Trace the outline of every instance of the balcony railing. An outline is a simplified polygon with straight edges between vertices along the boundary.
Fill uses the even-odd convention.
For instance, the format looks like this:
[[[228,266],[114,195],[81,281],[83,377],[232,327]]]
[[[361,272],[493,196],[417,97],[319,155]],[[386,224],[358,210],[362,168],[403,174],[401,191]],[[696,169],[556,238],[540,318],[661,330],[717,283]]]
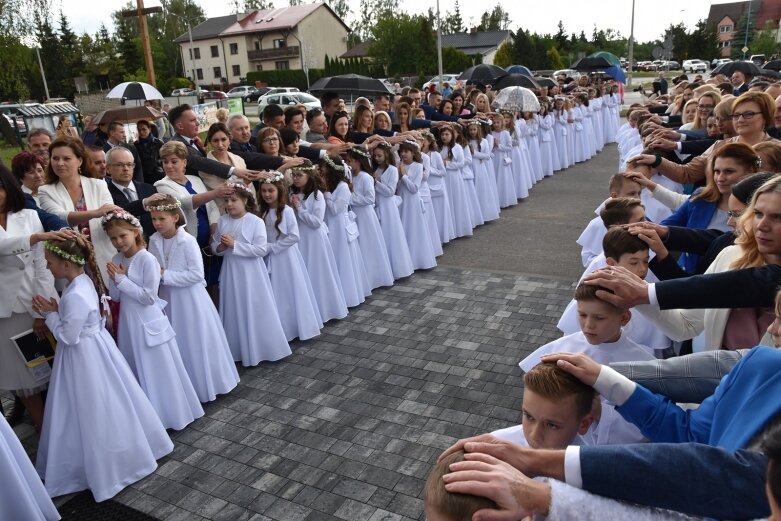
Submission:
[[[288,47],[254,50],[248,50],[248,59],[251,61],[257,61],[277,59],[294,58],[299,57],[299,46],[288,46]]]

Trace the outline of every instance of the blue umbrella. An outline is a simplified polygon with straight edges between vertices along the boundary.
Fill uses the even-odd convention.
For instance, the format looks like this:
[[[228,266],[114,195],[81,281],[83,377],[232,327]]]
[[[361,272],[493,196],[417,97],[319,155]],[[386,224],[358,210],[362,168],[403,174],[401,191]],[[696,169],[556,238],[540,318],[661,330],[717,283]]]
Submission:
[[[619,67],[614,65],[604,69],[604,72],[608,74],[618,81],[622,83],[626,83],[624,71]]]
[[[508,67],[507,66],[506,71],[511,74],[521,74],[529,77],[533,77],[532,72],[526,67],[522,65],[512,65]]]

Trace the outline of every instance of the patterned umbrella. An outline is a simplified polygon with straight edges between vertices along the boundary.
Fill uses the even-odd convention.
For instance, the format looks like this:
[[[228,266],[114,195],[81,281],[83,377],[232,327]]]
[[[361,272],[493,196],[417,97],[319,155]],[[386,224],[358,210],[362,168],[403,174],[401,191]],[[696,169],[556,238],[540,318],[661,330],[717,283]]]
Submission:
[[[164,96],[153,86],[142,82],[125,82],[116,86],[107,94],[106,98],[116,99],[145,100],[163,100]]]
[[[515,86],[511,86],[501,90],[491,105],[495,108],[509,110],[528,112],[536,112],[540,110],[540,104],[535,94],[527,88]]]

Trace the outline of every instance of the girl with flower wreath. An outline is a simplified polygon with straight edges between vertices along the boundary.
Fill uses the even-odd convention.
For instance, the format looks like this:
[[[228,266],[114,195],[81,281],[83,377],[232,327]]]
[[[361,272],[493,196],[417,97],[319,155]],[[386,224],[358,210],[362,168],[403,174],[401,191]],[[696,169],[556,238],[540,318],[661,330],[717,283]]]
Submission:
[[[374,180],[370,174],[371,168],[368,151],[362,147],[355,147],[347,151],[346,162],[352,173],[353,190],[350,201],[350,208],[354,214],[359,233],[358,243],[371,288],[393,285],[394,279],[389,257],[379,220],[374,209],[376,198]]]
[[[326,205],[324,196],[325,184],[313,164],[307,159],[303,164],[292,169],[293,184],[291,188],[290,203],[294,209],[299,223],[300,242],[299,247],[308,271],[323,322],[345,318],[348,313],[336,262],[325,222]]]
[[[277,309],[267,269],[263,259],[268,251],[267,236],[265,222],[254,213],[257,209],[254,197],[242,185],[232,184],[233,193],[225,198],[225,214],[220,217],[211,244],[212,251],[223,259],[220,275],[220,315],[234,360],[239,361],[246,367],[258,365],[262,361],[276,361],[292,354]]]
[[[406,277],[412,274],[414,270],[398,207],[401,200],[396,194],[399,181],[399,174],[389,143],[383,141],[376,146],[372,153],[373,174],[376,198],[375,209],[379,219],[394,278],[397,279]]]
[[[107,214],[101,221],[102,227],[118,252],[106,266],[109,277],[109,292],[111,299],[121,303],[117,344],[165,427],[179,430],[204,414],[197,395],[184,366],[172,326],[163,311],[167,303],[158,297],[161,274],[161,268],[155,257],[146,250],[140,223],[137,218],[125,211],[118,211]]]
[[[358,227],[348,211],[351,194],[351,184],[346,175],[346,168],[340,156],[326,155],[321,162],[320,166],[326,186],[325,198],[326,204],[326,221],[330,240],[338,268],[346,303],[348,307],[356,306],[364,301],[371,293],[370,285],[358,244]]]
[[[265,223],[268,248],[265,260],[278,312],[287,340],[299,339],[306,340],[319,335],[323,325],[316,299],[305,263],[298,247],[300,238],[298,224],[294,210],[287,203],[287,186],[281,173],[272,171],[272,176],[264,180],[260,185],[261,196],[259,214]]]
[[[437,266],[435,255],[424,212],[424,208],[419,192],[423,175],[423,165],[419,147],[417,143],[412,141],[402,141],[399,145],[400,162],[399,167],[400,176],[398,192],[403,201],[400,210],[401,219],[414,268],[419,269],[429,269]]]
[[[219,315],[205,288],[202,253],[196,239],[184,229],[185,220],[180,201],[167,194],[163,199],[147,205],[156,232],[149,239],[149,252],[153,254],[161,266],[160,297],[167,302],[166,313],[177,336],[177,341],[185,368],[201,403],[212,401],[220,394],[226,394],[238,385],[239,378]]]
[[[454,222],[454,230],[457,237],[472,236],[474,224],[473,212],[467,191],[466,182],[461,172],[466,163],[462,146],[457,142],[454,127],[447,125],[440,128],[438,144],[440,148],[440,152],[446,171],[445,179]]]
[[[57,343],[42,431],[38,448],[36,466],[50,496],[54,497],[89,489],[98,502],[112,498],[124,488],[152,473],[157,467],[156,461],[172,451],[173,445],[160,419],[107,330],[99,306],[99,295],[95,288],[104,288],[93,247],[88,237],[78,234],[75,238],[47,242],[45,255],[48,267],[54,277],[68,281],[59,301],[40,295],[33,297],[32,308],[42,314]],[[90,275],[85,274],[85,266],[89,267]]]

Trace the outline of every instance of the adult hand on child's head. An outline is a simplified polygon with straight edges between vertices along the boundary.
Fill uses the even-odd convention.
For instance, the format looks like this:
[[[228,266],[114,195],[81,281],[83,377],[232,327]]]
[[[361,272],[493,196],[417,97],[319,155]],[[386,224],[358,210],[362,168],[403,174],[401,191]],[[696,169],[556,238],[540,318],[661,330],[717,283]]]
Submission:
[[[639,238],[644,241],[655,254],[658,260],[663,260],[670,254],[656,230],[652,227],[632,227],[630,224],[628,231]]]
[[[546,355],[541,358],[541,363],[555,363],[560,368],[576,377],[587,385],[592,386],[595,384],[601,370],[602,366],[586,355],[582,353],[569,353],[564,352]]]
[[[597,297],[619,307],[628,308],[643,304],[649,304],[648,283],[623,267],[617,266],[598,270],[584,277],[583,283],[603,287],[611,291],[597,290]]]
[[[635,223],[620,225],[634,235],[638,235],[642,230],[653,230],[661,240],[666,240],[669,234],[669,227],[664,225],[647,221],[643,221]]]
[[[657,184],[652,181],[640,172],[636,171],[628,171],[623,174],[625,178],[629,179],[652,191],[656,188]]]
[[[669,151],[673,151],[677,149],[677,144],[671,140],[660,138],[656,138],[651,141],[649,146],[651,149],[658,150]]]
[[[527,461],[527,450],[513,443],[498,438],[488,433],[474,437],[462,439],[447,449],[439,456],[438,461],[457,451],[463,451],[469,453],[480,453],[487,454],[506,462],[526,473],[531,474],[530,464]]]
[[[494,502],[498,508],[478,510],[472,517],[472,521],[516,521],[532,514],[547,514],[551,500],[551,493],[549,484],[534,481],[513,466],[490,455],[481,453],[465,454],[465,460],[450,464],[450,473],[444,475],[445,488],[448,492],[474,495],[484,497]]]

